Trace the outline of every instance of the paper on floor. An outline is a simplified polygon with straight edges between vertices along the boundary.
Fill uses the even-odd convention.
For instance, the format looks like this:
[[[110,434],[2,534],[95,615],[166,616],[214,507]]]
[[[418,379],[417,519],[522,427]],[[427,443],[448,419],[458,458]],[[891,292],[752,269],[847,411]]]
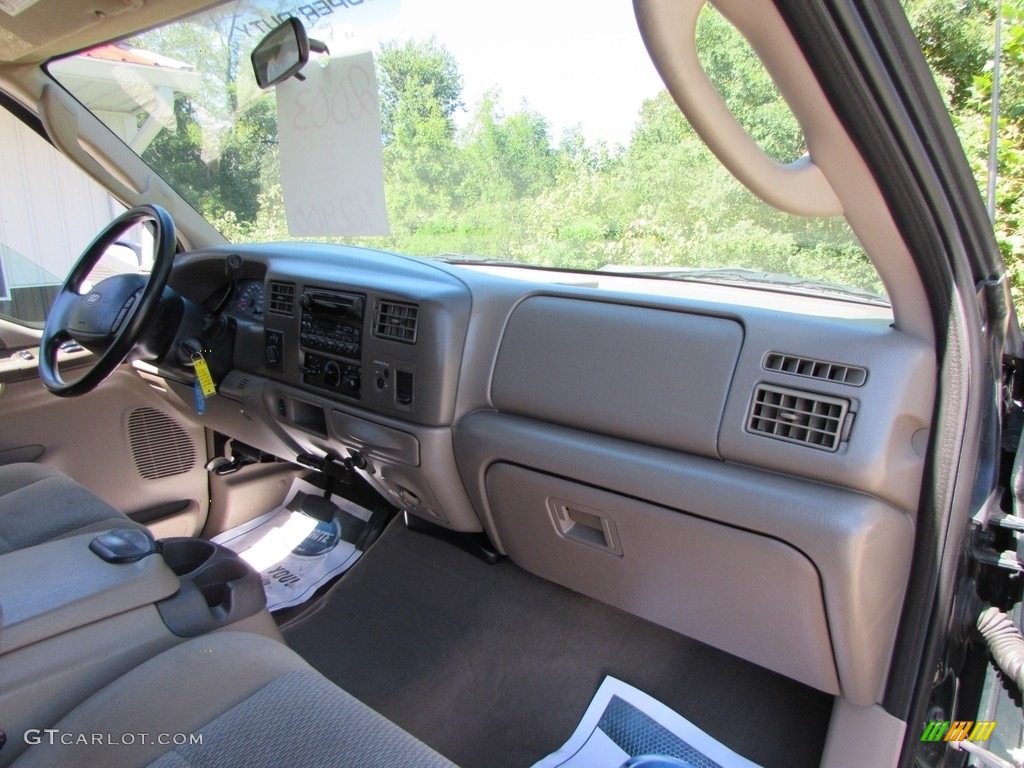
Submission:
[[[655,699],[610,675],[602,683],[572,737],[557,751],[535,764],[534,768],[619,768],[635,757],[654,755],[676,758],[677,764],[689,768],[759,768],[757,765],[737,754]]]
[[[211,540],[236,552],[260,573],[267,596],[267,608],[272,611],[299,605],[311,597],[318,588],[353,565],[362,553],[355,546],[359,532],[370,516],[371,512],[341,497],[332,496],[329,502],[323,498],[323,491],[304,481],[295,480],[283,505],[262,516],[219,535]],[[335,509],[331,522],[319,522],[300,511],[304,504]]]

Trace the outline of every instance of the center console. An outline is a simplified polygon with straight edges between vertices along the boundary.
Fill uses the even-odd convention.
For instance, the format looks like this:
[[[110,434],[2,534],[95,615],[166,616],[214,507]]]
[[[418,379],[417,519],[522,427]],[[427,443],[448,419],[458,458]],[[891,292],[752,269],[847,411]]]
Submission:
[[[224,628],[242,629],[282,639],[267,609],[260,576],[235,553],[204,540],[181,538],[163,539],[135,558],[112,563],[106,549],[94,546],[95,534],[83,534],[8,553],[0,561],[0,711],[8,734],[19,734],[29,728],[46,728],[106,683],[184,639]],[[24,747],[21,739],[11,738],[0,754],[0,767],[10,764]]]

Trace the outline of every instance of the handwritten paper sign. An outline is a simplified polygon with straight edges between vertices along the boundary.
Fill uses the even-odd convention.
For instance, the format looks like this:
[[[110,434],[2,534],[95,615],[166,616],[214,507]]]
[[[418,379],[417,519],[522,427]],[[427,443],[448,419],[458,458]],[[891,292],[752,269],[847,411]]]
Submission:
[[[313,60],[303,69],[304,81],[293,78],[276,87],[282,189],[289,232],[292,236],[341,236],[390,235],[390,228],[385,203],[379,102],[372,52],[331,58],[326,67]]]

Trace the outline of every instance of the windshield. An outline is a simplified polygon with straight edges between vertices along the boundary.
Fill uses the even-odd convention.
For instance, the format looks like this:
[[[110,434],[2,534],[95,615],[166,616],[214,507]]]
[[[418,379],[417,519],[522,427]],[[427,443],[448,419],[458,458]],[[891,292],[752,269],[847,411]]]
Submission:
[[[761,283],[815,292],[820,284],[856,288],[827,294],[852,300],[883,293],[876,272],[843,218],[801,218],[780,213],[746,191],[707,150],[666,93],[640,38],[630,3],[569,0],[546,5],[541,15],[521,5],[439,0],[429,4],[384,0],[329,0],[300,5],[239,1],[52,64],[50,72],[234,243],[305,238],[350,243],[431,258],[694,279]],[[768,153],[785,163],[804,154],[799,126],[746,42],[709,7],[700,19],[699,44],[706,69],[742,124]],[[285,87],[258,89],[248,58],[260,38],[291,15],[302,21],[310,37],[328,45],[331,69],[339,78],[344,57],[372,55],[372,65],[330,100],[298,102],[303,115],[278,109]],[[355,116],[364,111],[380,115],[373,148],[341,136],[330,144],[294,141],[295,128]],[[379,176],[380,218],[372,212],[377,186],[369,183],[351,198],[323,196],[318,209],[288,210],[293,201],[331,181],[316,177],[317,166],[347,168],[347,175]],[[345,232],[307,235],[321,219],[342,217]],[[308,67],[323,67],[328,56],[313,53]],[[377,99],[364,101],[374,78]]]

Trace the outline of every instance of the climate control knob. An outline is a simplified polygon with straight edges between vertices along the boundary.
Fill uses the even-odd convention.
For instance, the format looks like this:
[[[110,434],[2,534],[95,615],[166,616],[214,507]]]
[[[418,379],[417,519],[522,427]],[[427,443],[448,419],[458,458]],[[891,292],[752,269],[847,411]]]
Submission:
[[[323,372],[323,381],[325,385],[332,388],[336,388],[341,384],[342,378],[342,372],[340,366],[334,361],[329,361],[324,365]]]

